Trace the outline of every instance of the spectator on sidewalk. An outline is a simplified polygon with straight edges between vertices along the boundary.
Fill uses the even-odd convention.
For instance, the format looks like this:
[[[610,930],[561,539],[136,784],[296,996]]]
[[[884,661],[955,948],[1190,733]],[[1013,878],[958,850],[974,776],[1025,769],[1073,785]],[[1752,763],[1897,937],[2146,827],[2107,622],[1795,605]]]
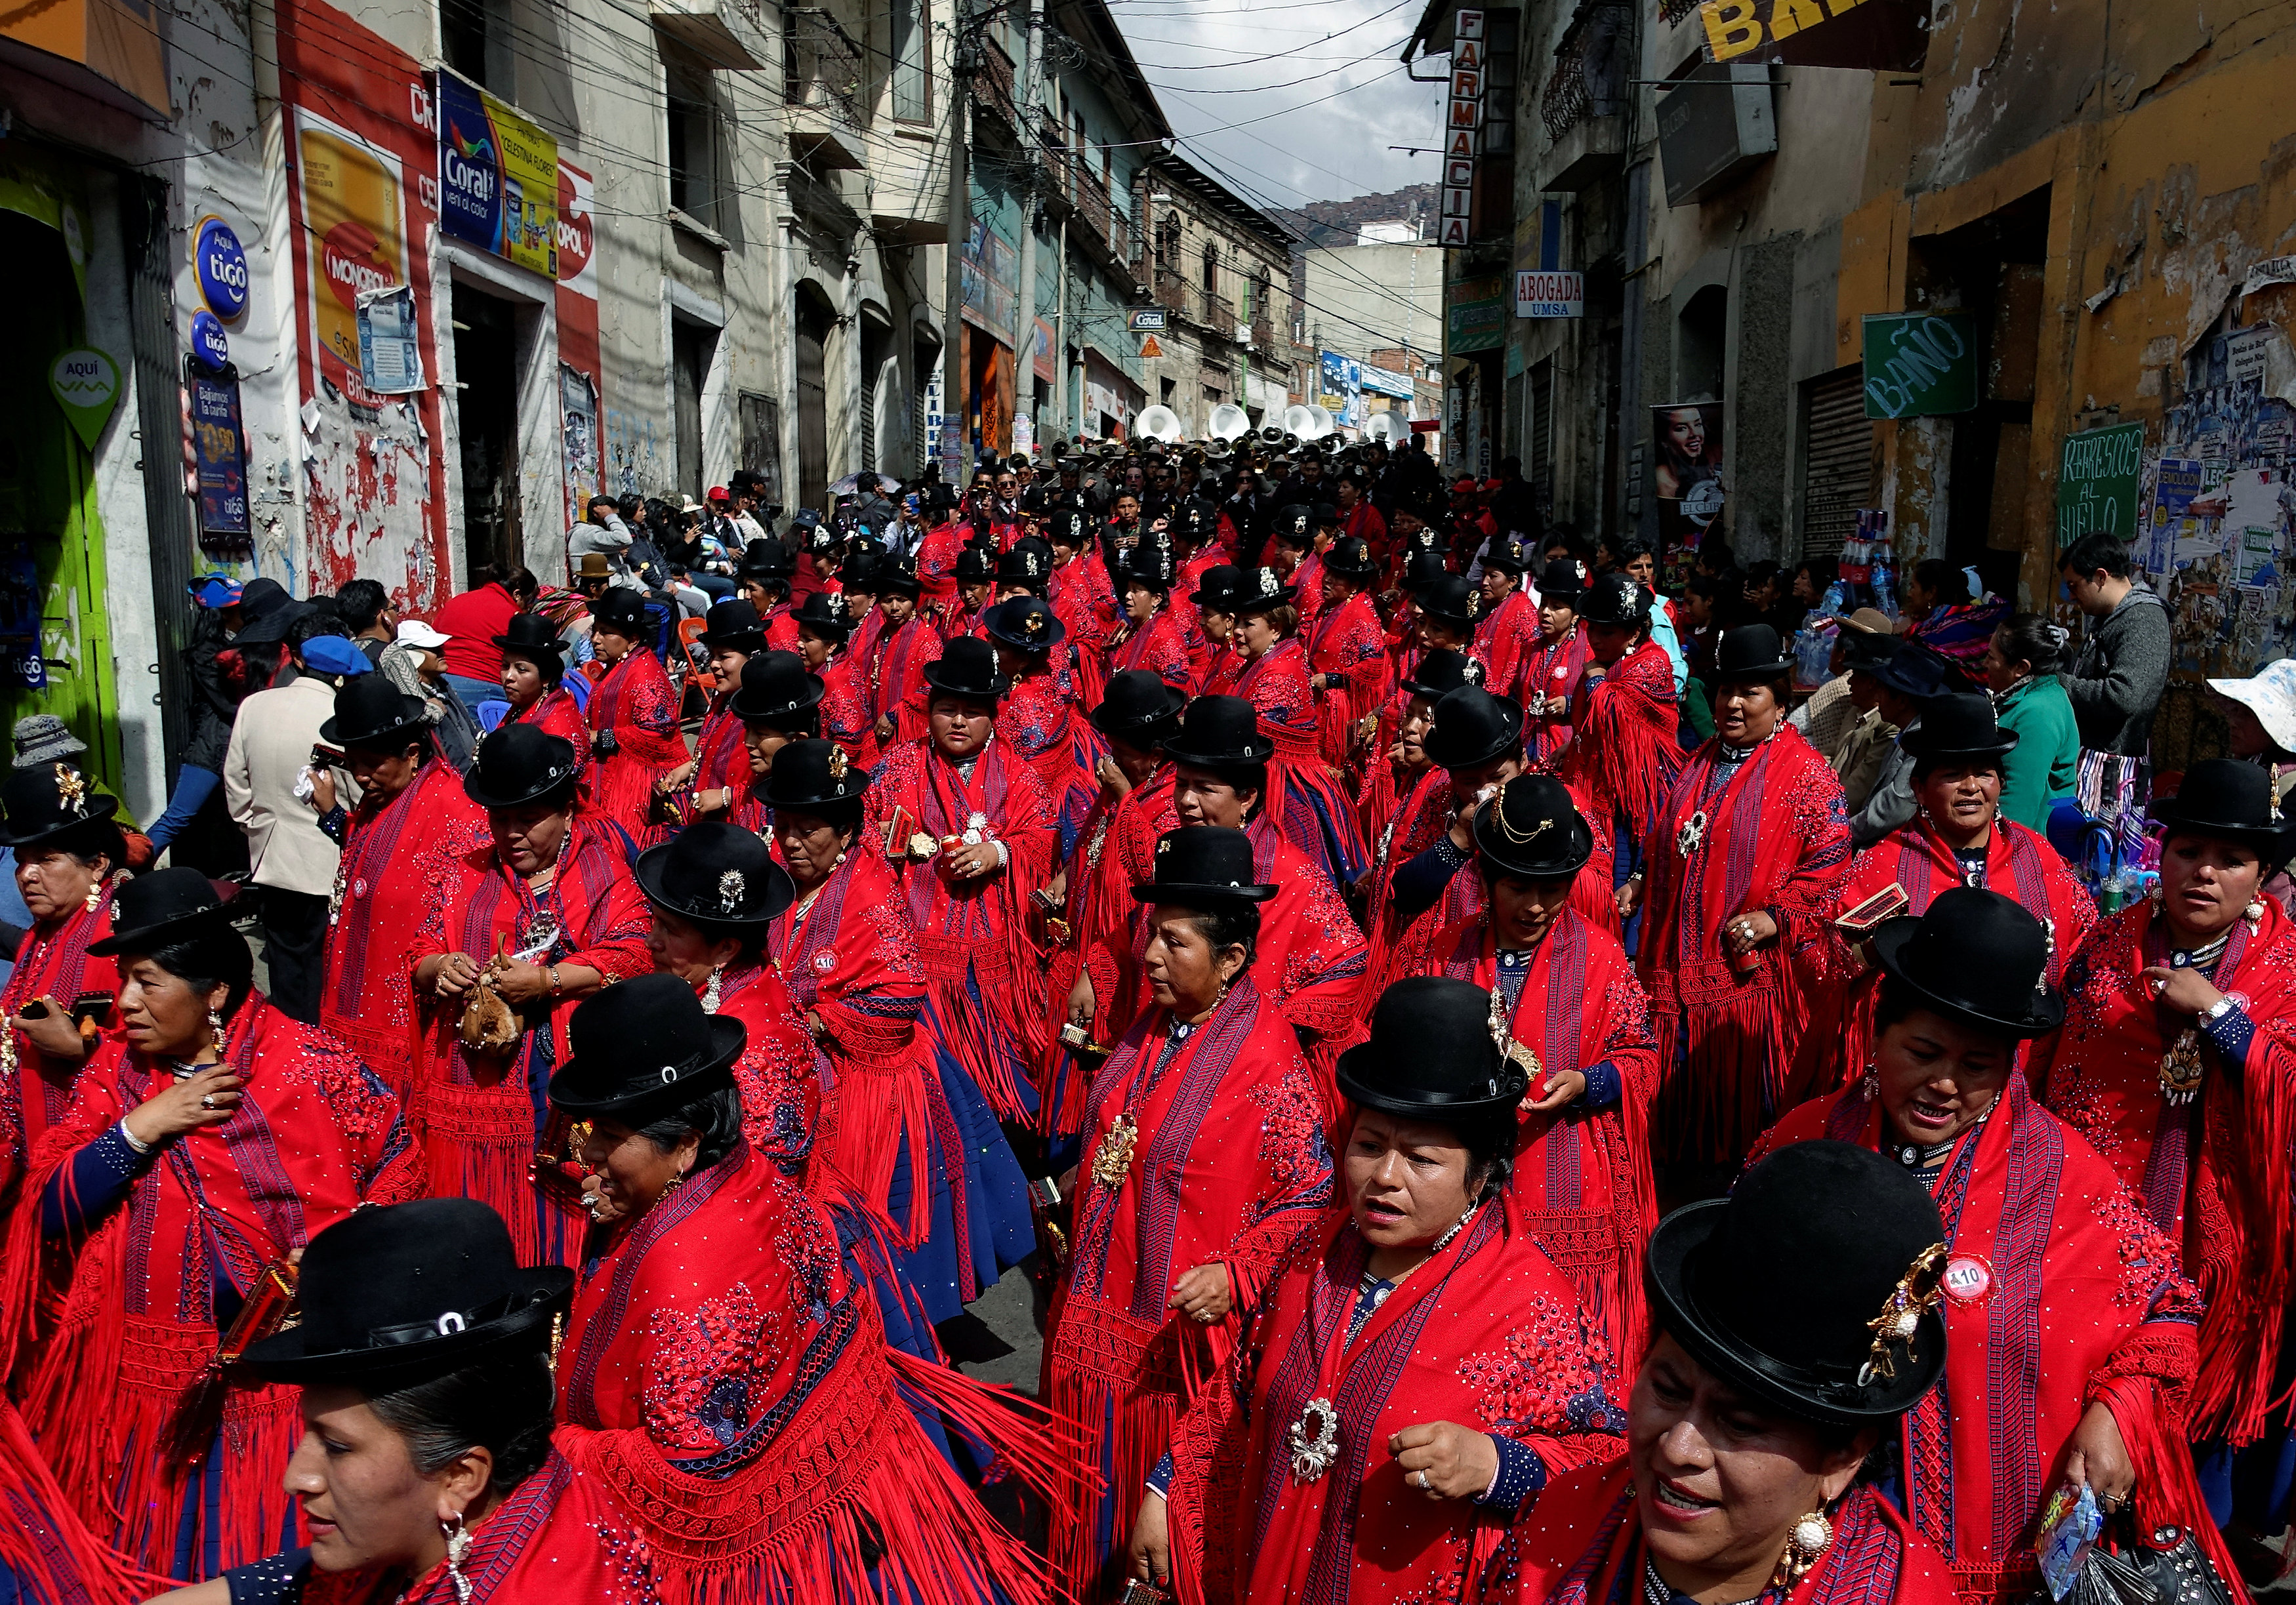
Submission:
[[[267,995],[274,1004],[295,1020],[316,1025],[324,973],[324,950],[340,848],[322,830],[308,800],[322,727],[334,711],[334,694],[345,679],[370,671],[363,652],[340,635],[308,633],[316,621],[304,620],[289,635],[295,676],[284,685],[250,694],[240,706],[225,762],[223,783],[232,816],[246,834],[269,976]],[[356,790],[347,771],[339,770],[334,777],[338,796],[355,802]]]
[[[378,665],[381,655],[395,640],[399,614],[390,604],[388,592],[379,581],[356,577],[343,586],[335,598],[336,610],[350,639],[367,659],[371,667]]]
[[[1877,684],[1876,709],[1882,724],[1897,727],[1897,734],[1882,756],[1871,792],[1861,802],[1849,803],[1852,847],[1862,851],[1914,818],[1918,806],[1913,792],[1914,756],[1905,739],[1919,729],[1922,708],[1954,690],[1947,661],[1919,643],[1906,640],[1871,671]]]
[[[472,589],[449,598],[430,620],[433,627],[449,637],[444,651],[446,683],[476,718],[480,701],[500,699],[500,654],[493,641],[506,631],[512,617],[531,609],[539,593],[538,580],[522,566],[498,569],[488,564],[472,571]]]
[[[2070,672],[2059,676],[2078,722],[2082,749],[2128,756],[2145,753],[2152,722],[2166,685],[2171,661],[2171,626],[2163,602],[2136,572],[2126,543],[2101,531],[2079,538],[2061,553],[2057,562],[2071,602],[2094,623]]]
[[[591,497],[586,508],[585,519],[570,531],[567,548],[570,563],[578,565],[584,555],[595,554],[604,557],[610,565],[619,562],[631,543],[632,536],[611,498],[599,495]]]
[[[405,619],[399,622],[396,642],[383,652],[377,667],[402,692],[420,698],[425,704],[426,715],[444,753],[459,773],[468,773],[482,733],[474,716],[447,684],[442,650],[450,638],[420,619]]]
[[[2059,680],[2061,655],[2070,641],[2068,630],[2036,613],[2017,613],[1995,630],[1985,660],[1988,684],[1997,707],[1999,728],[2018,736],[2017,745],[2004,756],[1998,812],[2003,818],[2043,832],[2054,801],[2073,795],[2081,742],[2074,713]]]

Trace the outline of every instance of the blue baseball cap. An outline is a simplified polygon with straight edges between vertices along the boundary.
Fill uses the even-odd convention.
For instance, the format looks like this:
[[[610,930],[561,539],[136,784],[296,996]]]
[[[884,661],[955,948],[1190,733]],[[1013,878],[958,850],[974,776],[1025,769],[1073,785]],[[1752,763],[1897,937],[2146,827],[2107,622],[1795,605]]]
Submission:
[[[187,588],[193,600],[201,607],[216,610],[235,604],[242,600],[242,588],[240,583],[222,572],[213,572],[195,578]]]
[[[362,651],[348,638],[333,635],[321,635],[309,638],[301,646],[300,654],[305,663],[318,672],[330,675],[354,676],[369,672],[372,667]]]

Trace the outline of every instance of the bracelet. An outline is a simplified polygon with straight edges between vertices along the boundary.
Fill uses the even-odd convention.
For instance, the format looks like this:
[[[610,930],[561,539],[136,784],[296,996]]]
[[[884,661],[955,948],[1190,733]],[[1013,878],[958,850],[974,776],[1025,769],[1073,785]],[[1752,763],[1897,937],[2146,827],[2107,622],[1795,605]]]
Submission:
[[[549,995],[554,998],[558,996],[560,992],[560,984],[557,967],[553,964],[545,967],[545,979],[547,984]]]
[[[128,1127],[126,1118],[122,1117],[116,1128],[119,1134],[130,1149],[139,1156],[145,1156],[152,1152],[156,1145],[146,1142],[136,1137]]]
[[[2221,996],[2218,1001],[2203,1012],[2200,1019],[2205,1023],[2213,1023],[2234,1011],[2238,1005],[2233,995],[2227,994]]]

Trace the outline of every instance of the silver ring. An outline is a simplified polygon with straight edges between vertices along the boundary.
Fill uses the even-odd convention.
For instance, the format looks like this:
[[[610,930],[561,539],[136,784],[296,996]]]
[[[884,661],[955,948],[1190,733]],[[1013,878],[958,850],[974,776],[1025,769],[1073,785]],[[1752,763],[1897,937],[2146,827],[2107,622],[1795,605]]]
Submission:
[[[1423,1490],[1432,1490],[1427,1470],[1422,1469],[1416,1474],[1419,1486]]]
[[[200,1107],[205,1110],[214,1110],[217,1106],[213,1095],[202,1095],[200,1101]]]

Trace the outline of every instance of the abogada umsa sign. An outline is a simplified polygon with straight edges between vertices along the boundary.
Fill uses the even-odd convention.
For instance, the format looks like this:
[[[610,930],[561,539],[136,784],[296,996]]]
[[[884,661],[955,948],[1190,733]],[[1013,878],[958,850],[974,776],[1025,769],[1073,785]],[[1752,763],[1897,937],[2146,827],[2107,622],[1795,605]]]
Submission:
[[[558,201],[558,157],[554,138],[489,94],[442,70],[436,77],[441,224],[446,233],[539,274],[556,278]]]

